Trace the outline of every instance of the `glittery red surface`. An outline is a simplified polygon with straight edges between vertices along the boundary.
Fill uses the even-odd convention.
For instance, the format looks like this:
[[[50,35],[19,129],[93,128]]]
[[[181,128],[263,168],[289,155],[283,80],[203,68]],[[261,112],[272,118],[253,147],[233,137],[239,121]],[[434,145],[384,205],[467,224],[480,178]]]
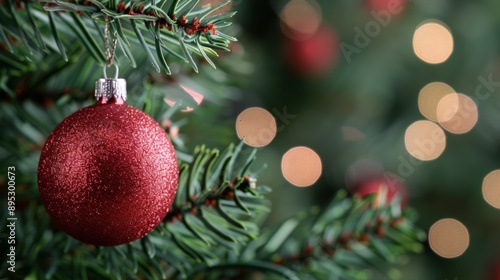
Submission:
[[[38,170],[38,182],[40,194],[46,210],[57,227],[82,242],[103,246],[110,246],[128,243],[144,236],[150,232],[160,223],[167,213],[174,199],[178,183],[178,168],[174,149],[166,134],[154,120],[141,111],[125,104],[98,104],[81,109],[68,117],[56,127],[47,140],[41,154]]]

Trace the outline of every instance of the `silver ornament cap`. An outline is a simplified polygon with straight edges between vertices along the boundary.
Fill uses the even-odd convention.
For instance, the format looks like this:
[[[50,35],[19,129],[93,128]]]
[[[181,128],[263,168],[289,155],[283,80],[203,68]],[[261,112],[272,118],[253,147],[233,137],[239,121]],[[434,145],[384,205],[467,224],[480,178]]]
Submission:
[[[117,100],[121,98],[125,101],[127,99],[126,80],[118,78],[118,68],[115,64],[116,73],[114,78],[108,78],[106,72],[106,65],[103,70],[104,77],[95,81],[95,96],[97,100],[102,100],[103,98],[106,102],[113,97]]]
[[[125,101],[127,98],[126,83],[126,79],[113,79],[101,78],[96,81],[95,88],[95,96],[99,101],[103,96],[106,102],[113,97],[116,99],[122,98]]]

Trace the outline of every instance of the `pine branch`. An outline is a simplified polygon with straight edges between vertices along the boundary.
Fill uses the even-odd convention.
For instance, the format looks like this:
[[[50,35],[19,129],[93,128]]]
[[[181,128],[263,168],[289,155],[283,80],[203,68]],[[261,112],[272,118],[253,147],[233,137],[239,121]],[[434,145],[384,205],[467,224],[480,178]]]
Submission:
[[[195,9],[199,0],[169,1],[134,1],[130,0],[120,1],[75,0],[71,1],[48,0],[44,1],[8,1],[0,2],[0,38],[4,48],[10,52],[20,56],[20,48],[32,55],[35,48],[43,52],[55,52],[60,54],[63,59],[68,60],[67,52],[77,41],[91,54],[95,61],[101,65],[105,64],[103,31],[106,17],[110,20],[112,29],[118,37],[118,45],[133,66],[135,66],[135,60],[132,54],[130,42],[140,45],[157,72],[171,73],[167,61],[172,61],[171,55],[189,63],[194,70],[199,71],[192,54],[202,56],[211,66],[216,67],[208,56],[218,56],[214,50],[228,50],[229,43],[237,40],[220,30],[231,25],[230,19],[234,16],[235,12],[213,15],[220,8],[230,2],[228,1],[212,8],[207,7]],[[17,65],[13,62],[2,59],[12,67]],[[12,42],[23,47],[13,47]],[[154,49],[157,57],[152,55]]]
[[[294,270],[301,279],[325,279],[333,275],[340,279],[352,279],[367,278],[360,268],[367,267],[372,267],[389,276],[393,271],[392,265],[400,262],[401,256],[407,253],[420,253],[423,249],[421,242],[425,240],[425,233],[414,226],[415,214],[411,209],[401,209],[399,198],[394,199],[391,203],[386,205],[384,201],[376,200],[375,194],[363,199],[346,197],[345,191],[340,191],[330,205],[319,214],[317,208],[312,209],[309,213],[303,213],[288,220],[275,229],[262,234],[260,238],[250,243],[241,256],[240,261],[249,261],[256,258],[270,261],[276,264]]]
[[[192,265],[203,263],[210,266],[222,262],[221,256],[229,254],[238,255],[242,244],[247,244],[248,240],[256,238],[259,227],[255,222],[257,217],[261,216],[269,211],[269,202],[262,197],[270,190],[263,186],[253,186],[254,178],[248,176],[248,168],[255,159],[254,153],[250,154],[242,163],[241,167],[233,172],[240,149],[231,145],[220,155],[218,150],[210,150],[200,146],[196,151],[192,161],[188,164],[182,164],[180,170],[180,182],[177,196],[171,211],[167,216],[164,225],[164,231],[169,233],[172,239],[186,259],[190,259]],[[234,177],[234,180],[225,180],[229,177]],[[186,274],[189,271],[179,271]]]

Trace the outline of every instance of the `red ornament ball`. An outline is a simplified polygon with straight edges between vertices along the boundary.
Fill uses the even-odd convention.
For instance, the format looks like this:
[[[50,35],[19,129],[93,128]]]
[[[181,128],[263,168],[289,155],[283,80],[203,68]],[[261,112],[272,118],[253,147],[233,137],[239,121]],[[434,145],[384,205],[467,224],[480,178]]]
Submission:
[[[301,34],[292,35],[286,40],[284,52],[287,63],[294,72],[306,76],[319,76],[324,74],[336,64],[340,53],[339,49],[339,45],[336,33],[327,25],[322,25],[317,29],[315,33],[305,36]]]
[[[354,188],[354,193],[362,197],[366,196],[373,193],[380,195],[384,192],[386,193],[386,203],[391,203],[396,196],[397,195],[401,197],[401,207],[407,206],[408,200],[408,192],[405,185],[400,181],[399,177],[395,175],[385,172],[382,176],[370,179],[360,184]],[[384,188],[384,190],[381,189]]]
[[[115,102],[99,103],[79,110],[65,119],[52,131],[43,148],[38,167],[38,186],[44,206],[56,227],[82,242],[99,246],[113,246],[127,243],[143,237],[154,229],[165,217],[174,199],[178,184],[178,165],[174,149],[164,130],[150,117],[141,111],[126,104],[119,104]]]

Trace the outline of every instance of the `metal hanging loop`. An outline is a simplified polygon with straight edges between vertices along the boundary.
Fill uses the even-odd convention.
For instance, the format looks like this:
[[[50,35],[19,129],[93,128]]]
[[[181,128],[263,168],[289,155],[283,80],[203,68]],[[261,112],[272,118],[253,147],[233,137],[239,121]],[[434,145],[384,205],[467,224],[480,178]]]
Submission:
[[[114,80],[117,80],[118,78],[119,73],[119,69],[117,65],[115,64],[113,64],[115,68],[115,75]],[[104,66],[103,67],[103,75],[104,79],[108,79],[107,75],[107,71],[106,71],[108,67],[106,65]]]

